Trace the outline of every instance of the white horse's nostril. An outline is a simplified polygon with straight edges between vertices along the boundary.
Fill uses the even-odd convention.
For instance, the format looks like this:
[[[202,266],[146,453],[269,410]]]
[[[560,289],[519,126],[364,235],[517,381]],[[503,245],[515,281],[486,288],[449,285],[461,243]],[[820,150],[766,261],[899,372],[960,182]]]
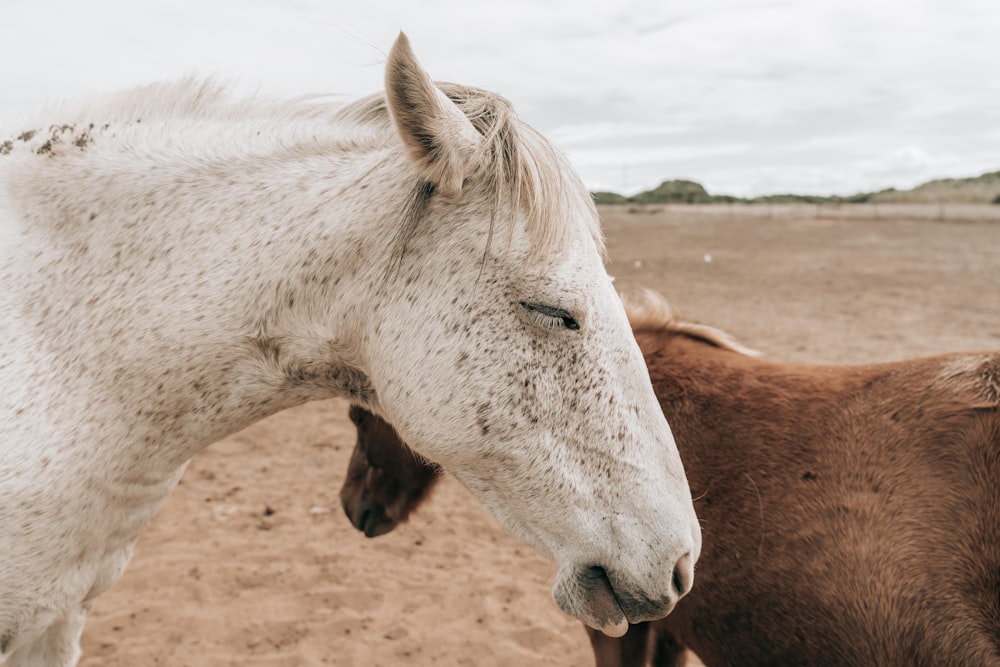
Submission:
[[[692,587],[694,575],[693,559],[690,551],[679,558],[673,571],[672,583],[674,591],[679,598],[687,594]]]

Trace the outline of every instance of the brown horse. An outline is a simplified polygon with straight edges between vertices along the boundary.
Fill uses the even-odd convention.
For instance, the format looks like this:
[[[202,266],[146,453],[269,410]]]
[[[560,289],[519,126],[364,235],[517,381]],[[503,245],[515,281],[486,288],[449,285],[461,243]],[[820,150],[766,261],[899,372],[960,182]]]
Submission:
[[[818,366],[776,363],[757,359],[716,329],[678,322],[664,302],[651,301],[631,314],[634,332],[643,351],[660,404],[674,430],[703,525],[704,543],[695,589],[664,620],[636,625],[617,640],[588,630],[599,667],[682,664],[684,647],[690,648],[710,667],[721,665],[1000,665],[1000,354],[954,354],[873,366]],[[399,449],[404,445],[385,440],[379,445]]]
[[[440,476],[440,468],[416,455],[401,440],[392,426],[372,413],[358,406],[350,406],[349,415],[357,430],[357,441],[349,463],[347,475],[340,494],[343,507],[352,524],[368,537],[376,537],[389,532],[405,520],[429,495]]]

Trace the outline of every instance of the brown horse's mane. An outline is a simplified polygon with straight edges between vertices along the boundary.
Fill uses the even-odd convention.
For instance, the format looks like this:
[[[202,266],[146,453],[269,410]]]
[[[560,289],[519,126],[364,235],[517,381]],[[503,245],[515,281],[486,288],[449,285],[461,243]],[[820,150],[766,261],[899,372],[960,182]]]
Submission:
[[[633,332],[661,332],[666,331],[682,335],[718,348],[747,356],[757,357],[761,356],[759,352],[743,345],[728,333],[711,326],[684,321],[665,297],[654,290],[645,288],[622,296]]]

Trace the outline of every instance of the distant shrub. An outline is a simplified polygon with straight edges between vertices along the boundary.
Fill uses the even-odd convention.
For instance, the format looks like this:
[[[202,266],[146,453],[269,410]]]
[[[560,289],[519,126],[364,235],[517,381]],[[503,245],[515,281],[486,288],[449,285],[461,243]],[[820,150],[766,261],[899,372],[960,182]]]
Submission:
[[[599,205],[610,204],[621,204],[626,203],[630,200],[623,195],[613,192],[599,191],[591,193],[595,203]]]
[[[654,203],[709,203],[711,199],[703,186],[696,182],[685,180],[672,180],[663,182],[654,189],[640,193],[631,198],[632,202],[645,204]]]
[[[784,204],[795,203],[799,204],[900,203],[984,203],[988,201],[1000,206],[1000,195],[996,189],[1000,182],[1000,170],[971,178],[957,179],[939,179],[927,182],[910,190],[898,190],[891,187],[875,192],[862,192],[845,196],[798,195],[794,194],[775,194],[746,198],[723,195],[710,195],[702,185],[696,182],[682,179],[665,181],[655,188],[628,197],[612,192],[596,192],[592,194],[597,204],[698,204],[711,203]]]

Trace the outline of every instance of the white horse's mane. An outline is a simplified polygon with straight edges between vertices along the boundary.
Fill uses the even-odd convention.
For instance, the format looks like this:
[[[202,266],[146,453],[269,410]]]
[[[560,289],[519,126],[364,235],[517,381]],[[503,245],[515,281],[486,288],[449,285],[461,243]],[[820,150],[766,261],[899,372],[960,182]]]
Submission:
[[[83,147],[106,128],[179,120],[242,124],[258,130],[266,126],[274,144],[322,153],[332,150],[375,149],[386,147],[394,130],[383,92],[346,103],[332,95],[308,95],[280,101],[263,96],[233,97],[230,87],[215,80],[188,78],[173,82],[159,83],[46,108],[0,135],[0,154],[10,152],[21,141],[33,152],[47,151],[46,142]],[[475,186],[483,189],[493,207],[495,222],[503,204],[517,204],[526,217],[534,251],[545,254],[564,249],[570,221],[583,226],[603,254],[604,241],[594,203],[564,157],[534,129],[518,120],[508,100],[486,90],[441,82],[437,85],[463,111],[483,137],[480,169]],[[418,227],[425,202],[434,190],[415,183],[415,200],[402,224],[406,236]],[[581,200],[587,208],[580,211]]]
[[[237,98],[232,94],[231,87],[217,80],[186,77],[178,80],[135,87],[116,92],[93,95],[70,101],[54,103],[44,107],[26,119],[19,119],[19,125],[42,126],[98,122],[111,124],[144,120],[150,121],[180,119],[247,121],[260,118],[292,121],[299,118],[332,118],[344,104],[315,104],[315,100],[331,100],[332,95],[301,96],[287,100],[279,100],[260,95]]]

